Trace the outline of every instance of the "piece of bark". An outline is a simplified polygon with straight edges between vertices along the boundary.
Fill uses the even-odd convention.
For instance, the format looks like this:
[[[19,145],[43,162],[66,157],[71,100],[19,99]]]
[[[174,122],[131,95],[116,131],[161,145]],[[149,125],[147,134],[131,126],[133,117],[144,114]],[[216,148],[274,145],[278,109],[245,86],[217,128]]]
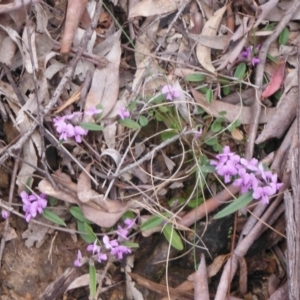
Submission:
[[[47,287],[43,293],[39,295],[38,300],[48,300],[57,299],[62,295],[64,294],[67,288],[79,275],[78,268],[67,268],[64,273],[53,282],[47,286]]]
[[[280,102],[279,106],[276,109],[276,111],[271,120],[267,124],[264,129],[258,137],[255,142],[257,145],[269,139],[274,138],[281,138],[296,116],[298,96],[298,88],[293,86],[290,90]]]

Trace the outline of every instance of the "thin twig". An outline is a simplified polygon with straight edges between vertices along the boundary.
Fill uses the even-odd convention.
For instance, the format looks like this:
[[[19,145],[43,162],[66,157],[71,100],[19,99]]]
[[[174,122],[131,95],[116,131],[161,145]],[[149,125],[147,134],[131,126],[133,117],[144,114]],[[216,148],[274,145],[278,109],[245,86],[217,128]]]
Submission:
[[[260,62],[256,68],[255,85],[259,87],[256,92],[256,101],[254,102],[252,116],[253,123],[250,125],[249,132],[245,156],[249,160],[253,157],[253,153],[257,130],[259,123],[259,117],[261,113],[261,101],[262,87],[264,71],[266,60],[268,50],[271,44],[275,41],[291,19],[294,13],[300,5],[300,0],[294,0],[293,4],[282,19],[278,24],[275,29],[272,35],[268,37],[262,45],[259,55]]]
[[[17,159],[15,159],[14,166],[11,179],[10,186],[9,195],[9,199],[8,203],[10,207],[11,206],[14,194],[15,184],[18,170],[19,166],[19,160]],[[0,246],[0,270],[1,268],[1,262],[4,249],[6,240],[6,235],[8,231],[9,221],[10,218],[9,217],[5,220],[5,224],[3,233]]]

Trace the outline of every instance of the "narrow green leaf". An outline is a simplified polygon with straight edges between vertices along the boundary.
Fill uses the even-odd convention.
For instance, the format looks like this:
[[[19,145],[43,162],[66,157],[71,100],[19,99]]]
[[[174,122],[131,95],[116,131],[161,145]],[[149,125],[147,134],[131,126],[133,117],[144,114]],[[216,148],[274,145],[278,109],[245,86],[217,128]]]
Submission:
[[[252,191],[250,191],[242,195],[227,206],[222,210],[215,215],[214,218],[215,219],[223,218],[224,217],[231,214],[244,207],[253,200],[252,193]]]
[[[167,224],[163,229],[163,233],[166,238],[171,244],[174,248],[180,251],[184,249],[183,244],[180,236],[174,228],[169,224]]]
[[[93,300],[96,294],[96,288],[97,284],[96,275],[96,270],[94,265],[90,265],[89,268],[89,273],[90,285],[89,283],[90,289],[90,296],[91,296]]]
[[[25,192],[27,193],[31,193],[30,189],[28,188],[31,188],[33,182],[33,178],[32,177],[28,177],[25,184]]]
[[[54,223],[59,225],[66,226],[65,222],[56,214],[50,210],[46,208],[45,208],[42,215],[48,220]]]
[[[246,70],[246,66],[245,62],[243,62],[239,64],[236,69],[234,73],[234,77],[239,79],[243,79],[245,75]]]
[[[170,130],[171,131],[166,131],[161,133],[161,137],[163,141],[164,141],[173,137],[177,135],[178,133],[176,131]]]
[[[103,131],[104,127],[100,125],[93,123],[81,123],[79,124],[82,128],[92,131]]]
[[[58,199],[52,196],[49,197],[49,202],[52,207],[57,205],[58,201]]]
[[[279,44],[281,45],[285,45],[288,41],[289,37],[289,33],[290,33],[288,28],[286,26],[282,31],[279,37]]]
[[[70,212],[74,218],[75,217],[78,220],[82,222],[86,222],[88,224],[92,224],[94,223],[84,217],[83,213],[80,207],[76,206],[73,206],[70,208]]]
[[[161,105],[158,107],[161,112],[166,113],[169,111],[168,107],[164,105]]]
[[[208,89],[206,93],[206,99],[207,103],[211,104],[210,103],[212,102],[213,98],[213,90],[212,89]]]
[[[139,118],[139,122],[142,127],[149,125],[148,124],[148,119],[144,116],[140,116]]]
[[[130,248],[139,248],[139,244],[137,243],[132,242],[128,241],[124,241],[123,243],[122,241],[122,245],[123,245]]]
[[[165,94],[159,94],[150,102],[156,104],[157,104],[161,103],[166,100],[166,98]]]
[[[119,121],[121,125],[122,125],[128,128],[138,130],[142,127],[138,124],[138,123],[128,118],[124,119]]]
[[[186,80],[190,82],[201,82],[205,80],[206,76],[204,74],[198,73],[193,73],[195,74],[190,74],[185,77]]]
[[[140,227],[141,230],[144,231],[151,229],[162,224],[164,220],[161,216],[154,216],[152,217],[143,223]],[[162,214],[166,217],[170,214],[166,213],[164,213]]]
[[[77,222],[77,226],[79,233],[80,231],[80,236],[81,236],[83,240],[89,244],[93,243],[95,241],[96,237],[91,228],[91,226],[89,231],[88,229],[86,228],[90,226],[87,223],[83,222],[82,222],[78,220]]]

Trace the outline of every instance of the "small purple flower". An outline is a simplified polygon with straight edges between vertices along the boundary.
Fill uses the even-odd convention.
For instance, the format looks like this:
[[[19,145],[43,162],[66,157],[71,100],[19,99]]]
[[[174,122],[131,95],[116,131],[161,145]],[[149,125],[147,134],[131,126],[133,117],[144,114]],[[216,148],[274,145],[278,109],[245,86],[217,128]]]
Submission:
[[[241,168],[238,172],[238,174],[240,177],[236,179],[233,183],[234,186],[240,186],[241,190],[239,191],[243,194],[246,193],[250,190],[254,190],[258,185],[259,182],[255,175],[252,173],[247,173],[245,169],[243,168]]]
[[[264,204],[268,204],[269,202],[269,198],[273,195],[274,195],[272,187],[268,186],[262,186],[264,187],[259,187],[255,188],[255,189],[253,193],[253,198],[257,200],[261,200]]]
[[[57,128],[57,132],[61,134],[60,135],[59,139],[62,140],[67,140],[69,138],[74,136],[75,135],[74,126],[71,124],[66,124],[65,122],[65,126],[60,127],[59,130]]]
[[[78,250],[77,258],[74,262],[74,265],[77,267],[81,267],[83,264],[82,259],[82,255],[80,250]]]
[[[132,228],[136,223],[136,218],[134,219],[127,218],[124,220],[124,225],[125,223],[126,227],[127,230]]]
[[[65,121],[66,118],[64,117],[56,117],[53,119],[54,125],[56,128],[57,132],[60,132],[58,133],[62,132],[62,131],[65,127],[67,125]]]
[[[9,216],[9,212],[7,210],[3,209],[2,208],[1,214],[3,219],[7,219]]]
[[[81,143],[82,142],[82,138],[81,138],[82,136],[87,134],[88,132],[89,131],[79,126],[75,126],[74,129],[74,133],[75,139],[77,143]]]
[[[107,250],[108,249],[113,249],[115,247],[119,246],[118,242],[116,241],[118,240],[112,240],[110,241],[108,236],[106,235],[104,236],[103,237],[103,242]]]
[[[130,113],[129,111],[124,109],[125,108],[120,107],[119,110],[119,115],[121,119],[129,118],[130,117]]]
[[[43,209],[46,208],[47,204],[46,195],[44,194],[40,194],[40,196],[38,196],[36,202],[37,202],[37,206],[36,207],[37,211],[41,214],[43,213]]]
[[[123,254],[131,253],[131,251],[128,247],[121,245],[118,246],[112,249],[110,253],[117,256],[119,260],[123,259]]]
[[[99,251],[97,255],[97,259],[100,264],[103,260],[107,260],[107,254],[103,253],[102,253]]]
[[[30,195],[29,195],[24,191],[23,190],[20,194],[20,196],[23,202],[26,203],[24,202],[29,202],[29,203],[37,199],[37,198],[34,194]]]
[[[203,130],[201,127],[194,135],[194,139],[198,139],[202,136]]]
[[[179,90],[175,87],[171,85],[167,85],[163,86],[161,91],[164,95],[165,93],[166,99],[171,101],[175,98],[177,98],[181,95],[180,94]]]
[[[260,63],[260,59],[255,57],[253,57],[251,61],[252,66],[254,66]]]
[[[258,160],[254,158],[253,158],[249,161],[243,158],[241,158],[240,161],[241,165],[242,165],[247,169],[253,171],[257,171],[258,169]]]
[[[126,229],[122,228],[119,224],[118,226],[118,230],[115,232],[119,235],[118,236],[126,240],[128,240],[127,236],[128,234],[128,229]]]
[[[101,249],[102,248],[98,245],[97,244],[97,238],[94,243],[87,246],[87,251],[89,251],[93,253],[93,256],[96,252],[99,253]]]
[[[94,116],[93,115],[102,113],[103,110],[102,109],[98,109],[95,107],[90,107],[89,109],[85,111],[85,115],[86,114],[90,116]]]
[[[24,190],[20,195],[22,199],[23,205],[23,210],[25,213],[25,218],[28,223],[32,217],[33,218],[36,217],[37,213],[43,214],[43,210],[47,205],[46,195],[42,194],[39,195],[41,196],[32,195],[28,195]]]

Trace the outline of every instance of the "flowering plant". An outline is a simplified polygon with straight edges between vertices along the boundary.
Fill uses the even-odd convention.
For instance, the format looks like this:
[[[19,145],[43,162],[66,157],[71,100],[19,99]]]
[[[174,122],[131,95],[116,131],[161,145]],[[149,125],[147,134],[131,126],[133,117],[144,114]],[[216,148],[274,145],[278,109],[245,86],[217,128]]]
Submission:
[[[222,153],[216,156],[216,160],[213,160],[209,163],[215,168],[216,173],[224,178],[224,182],[228,183],[232,181],[234,186],[239,186],[244,202],[236,203],[240,198],[229,205],[231,205],[230,209],[225,208],[231,213],[246,205],[254,199],[262,201],[264,204],[268,204],[271,197],[279,190],[283,183],[278,183],[277,175],[265,170],[262,164],[258,162],[258,160],[254,158],[249,161],[230,151],[230,147],[225,146]],[[225,216],[222,210],[221,212],[216,215],[216,218]]]

